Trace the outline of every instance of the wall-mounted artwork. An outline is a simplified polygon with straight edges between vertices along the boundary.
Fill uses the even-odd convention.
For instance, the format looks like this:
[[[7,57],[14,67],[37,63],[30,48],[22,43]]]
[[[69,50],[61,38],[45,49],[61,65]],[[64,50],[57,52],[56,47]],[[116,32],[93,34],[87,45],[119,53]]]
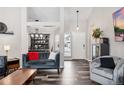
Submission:
[[[124,8],[122,8],[113,13],[113,21],[115,34],[115,40],[118,41],[124,41]]]
[[[0,22],[0,33],[6,33],[7,31],[7,25],[4,23]]]
[[[8,33],[8,30],[7,25],[5,23],[1,22],[0,23],[0,34],[4,34],[13,35],[14,33],[9,31]]]

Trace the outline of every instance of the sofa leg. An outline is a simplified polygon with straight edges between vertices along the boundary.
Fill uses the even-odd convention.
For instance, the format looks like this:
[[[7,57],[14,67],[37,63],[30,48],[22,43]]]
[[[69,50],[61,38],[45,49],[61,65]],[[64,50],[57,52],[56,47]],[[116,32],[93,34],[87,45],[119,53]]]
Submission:
[[[59,75],[60,73],[60,71],[58,67],[57,71]]]

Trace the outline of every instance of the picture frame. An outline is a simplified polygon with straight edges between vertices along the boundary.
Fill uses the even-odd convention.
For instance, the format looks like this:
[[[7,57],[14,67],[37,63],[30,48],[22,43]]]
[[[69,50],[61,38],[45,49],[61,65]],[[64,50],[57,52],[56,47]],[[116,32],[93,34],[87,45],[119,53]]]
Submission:
[[[120,41],[124,41],[124,7],[116,11],[112,14],[113,16],[113,22],[115,35],[115,41],[122,42]]]

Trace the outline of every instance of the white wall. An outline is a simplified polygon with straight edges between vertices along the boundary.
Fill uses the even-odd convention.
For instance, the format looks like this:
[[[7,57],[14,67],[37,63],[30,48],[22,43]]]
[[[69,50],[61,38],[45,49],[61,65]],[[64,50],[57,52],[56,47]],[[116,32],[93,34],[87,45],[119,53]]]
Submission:
[[[97,7],[99,8],[93,8],[93,10],[89,19],[89,34],[91,34],[91,29],[93,25],[97,27],[99,27],[104,31],[103,33],[105,37],[109,37],[110,41],[110,55],[117,56],[124,58],[124,42],[115,42],[114,30],[113,23],[112,13],[121,8],[113,8],[115,7],[111,8],[112,7],[104,8],[100,7],[102,8]],[[89,39],[89,59],[91,56],[91,42]]]
[[[10,47],[9,56],[11,58],[15,57],[19,57],[21,56],[20,53],[21,43],[20,45],[21,39],[21,34],[20,36],[21,32],[21,11],[20,13],[21,9],[19,8],[8,8],[10,7],[6,8],[2,7],[0,9],[0,22],[2,22],[6,24],[8,28],[8,31],[13,31],[14,33],[14,35],[12,35],[0,34],[0,55],[5,55],[5,52],[3,46],[7,44],[8,45],[10,45],[11,49]]]
[[[55,46],[54,47],[55,51],[59,50],[60,44],[59,46],[60,40],[60,32],[59,27],[55,32],[54,36],[55,44],[54,43]]]
[[[60,31],[59,33],[60,37],[60,41],[59,43],[60,47],[59,45],[60,53],[60,68],[64,68],[64,8],[60,8]]]
[[[77,21],[77,15],[76,11],[79,10],[79,15],[78,19],[79,23],[78,21],[79,25],[79,31],[87,32],[87,18],[89,15],[88,9],[89,10],[91,10],[91,8],[78,8],[75,7],[71,8],[64,8],[64,30],[65,32],[69,32],[76,31]]]

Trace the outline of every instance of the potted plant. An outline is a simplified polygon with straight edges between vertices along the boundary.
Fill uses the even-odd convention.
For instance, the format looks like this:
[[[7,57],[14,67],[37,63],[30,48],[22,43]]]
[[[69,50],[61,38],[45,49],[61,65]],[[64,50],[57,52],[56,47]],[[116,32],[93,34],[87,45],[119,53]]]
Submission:
[[[97,28],[93,30],[92,38],[93,37],[94,39],[95,37],[96,43],[98,39],[99,41],[101,34],[102,36],[103,31],[100,30],[100,28]]]

